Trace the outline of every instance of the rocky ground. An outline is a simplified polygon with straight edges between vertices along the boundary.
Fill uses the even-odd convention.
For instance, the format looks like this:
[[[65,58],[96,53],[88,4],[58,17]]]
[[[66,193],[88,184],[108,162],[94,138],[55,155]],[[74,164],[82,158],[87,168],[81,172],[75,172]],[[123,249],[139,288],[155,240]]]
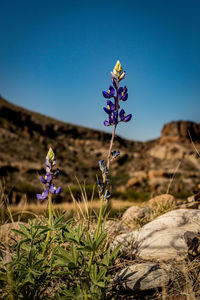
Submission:
[[[98,159],[105,159],[111,134],[61,122],[45,116],[25,110],[10,103],[0,97],[0,179],[5,181],[6,190],[9,194],[9,202],[18,203],[27,197],[29,202],[35,201],[35,195],[41,188],[38,178],[44,171],[44,159],[49,146],[54,149],[57,159],[57,164],[61,170],[61,175],[58,183],[64,188],[64,193],[57,201],[69,200],[66,195],[67,185],[76,185],[75,175],[82,184],[85,180],[89,188],[94,184],[98,170]],[[200,124],[182,121],[168,123],[164,126],[160,137],[156,140],[146,142],[130,141],[116,136],[115,149],[120,149],[122,155],[112,163],[112,173],[111,182],[113,191],[121,196],[124,192],[132,196],[132,192],[155,194],[170,192],[180,196],[189,195],[199,185],[200,171],[200,162],[198,153],[200,140]]]
[[[140,206],[133,206],[128,209],[119,220],[109,220],[106,224],[106,229],[112,249],[121,244],[120,256],[115,266],[112,290],[118,293],[118,299],[151,299],[182,300],[186,299],[191,300],[200,299],[200,282],[199,278],[200,272],[200,199],[195,196],[191,197],[185,201],[181,201],[168,194],[164,194],[148,200],[144,207]],[[12,250],[18,241],[15,233],[10,230],[14,228],[18,230],[18,223],[12,224],[5,224],[0,227],[1,245],[7,243]],[[5,252],[4,259],[9,260],[9,252]]]

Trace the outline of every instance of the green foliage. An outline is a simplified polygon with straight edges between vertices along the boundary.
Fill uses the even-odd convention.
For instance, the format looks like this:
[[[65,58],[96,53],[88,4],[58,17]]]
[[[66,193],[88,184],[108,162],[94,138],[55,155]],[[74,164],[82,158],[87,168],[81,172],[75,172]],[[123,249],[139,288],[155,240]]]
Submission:
[[[64,213],[58,217],[53,216],[53,224],[49,225],[48,219],[44,218],[41,220],[30,221],[26,226],[21,223],[19,230],[13,229],[14,232],[21,237],[12,254],[9,261],[6,262],[4,255],[0,251],[0,299],[89,299],[107,299],[106,296],[111,286],[111,281],[112,269],[115,261],[118,256],[119,247],[112,252],[106,242],[106,234],[102,229],[99,233],[98,237],[95,239],[93,234],[81,223],[77,224],[73,219],[64,222]],[[50,236],[46,250],[43,256],[42,251],[44,246],[47,234],[50,230]],[[92,260],[91,268],[89,268],[89,261],[92,253],[96,253]]]

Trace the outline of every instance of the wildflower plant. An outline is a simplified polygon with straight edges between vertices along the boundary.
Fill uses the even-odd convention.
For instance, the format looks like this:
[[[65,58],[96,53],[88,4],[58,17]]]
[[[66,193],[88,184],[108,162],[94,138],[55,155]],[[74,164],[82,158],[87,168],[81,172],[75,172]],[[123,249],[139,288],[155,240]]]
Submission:
[[[46,167],[46,173],[45,177],[41,176],[40,179],[42,184],[45,185],[44,192],[43,190],[42,194],[37,194],[36,196],[38,200],[43,200],[47,198],[48,198],[49,202],[49,227],[51,228],[52,224],[52,195],[55,194],[60,194],[61,190],[61,187],[56,188],[54,183],[54,179],[58,177],[60,172],[58,168],[54,170],[56,163],[55,155],[52,149],[53,148],[50,148],[47,154],[45,163]],[[43,254],[44,256],[51,232],[51,230],[52,229],[49,229],[43,249]]]
[[[132,119],[132,114],[126,115],[124,109],[120,109],[120,102],[126,101],[128,98],[128,90],[126,86],[119,86],[121,81],[125,79],[126,73],[123,69],[121,64],[119,60],[118,60],[111,74],[112,85],[110,85],[108,91],[102,91],[104,98],[113,100],[107,100],[107,107],[103,107],[108,116],[108,120],[105,120],[104,123],[105,126],[113,126],[113,130],[106,162],[102,159],[99,161],[99,165],[102,175],[102,179],[98,179],[97,183],[99,191],[100,201],[100,210],[99,214],[97,227],[95,235],[95,240],[98,238],[100,227],[102,221],[103,205],[104,202],[107,202],[111,195],[109,187],[109,179],[108,175],[111,161],[115,158],[120,155],[120,150],[112,150],[117,126],[121,122],[128,122]],[[89,270],[91,267],[92,261],[95,251],[91,255],[89,265]]]
[[[102,225],[103,221],[103,203],[107,201],[111,196],[110,192],[108,175],[111,161],[120,154],[119,150],[113,150],[114,137],[117,125],[121,122],[127,122],[131,120],[131,115],[126,116],[124,110],[120,108],[119,101],[127,101],[128,95],[127,87],[118,87],[121,80],[125,78],[125,74],[119,61],[118,61],[111,74],[112,84],[107,92],[102,93],[107,100],[107,107],[104,109],[108,116],[108,121],[103,122],[105,126],[113,126],[113,130],[106,162],[99,160],[99,166],[102,173],[102,179],[97,182],[99,188],[100,202],[100,209],[95,232],[88,230],[88,225],[85,224],[85,220],[67,219],[64,213],[57,217],[52,210],[52,196],[61,193],[61,187],[55,187],[55,180],[59,174],[59,169],[55,168],[56,164],[55,155],[51,147],[47,154],[45,163],[46,167],[46,172],[45,176],[41,176],[40,180],[43,185],[43,193],[35,195],[40,202],[48,198],[49,219],[37,217],[33,222],[29,220],[28,224],[20,224],[18,229],[12,229],[16,234],[21,237],[10,254],[7,261],[4,254],[0,249],[0,298],[5,299],[65,299],[95,300],[110,299],[114,299],[115,293],[112,289],[112,284],[111,280],[113,273],[113,266],[118,256],[120,246],[111,251],[110,246],[106,239],[107,235]]]
[[[108,153],[107,158],[107,163],[103,160],[99,160],[99,165],[102,175],[102,180],[98,179],[97,183],[99,189],[99,193],[102,199],[102,200],[106,201],[110,196],[110,190],[108,189],[109,183],[108,175],[111,161],[115,158],[121,154],[119,150],[112,150],[117,126],[121,122],[128,122],[132,119],[132,114],[126,115],[125,110],[120,108],[120,101],[122,102],[127,101],[128,97],[128,90],[126,86],[119,86],[121,81],[125,79],[126,73],[123,69],[119,60],[118,60],[111,74],[112,85],[110,85],[108,91],[102,91],[104,98],[113,100],[107,100],[107,107],[102,108],[106,112],[108,116],[108,120],[104,120],[104,124],[107,128],[109,126],[113,126],[113,130]]]

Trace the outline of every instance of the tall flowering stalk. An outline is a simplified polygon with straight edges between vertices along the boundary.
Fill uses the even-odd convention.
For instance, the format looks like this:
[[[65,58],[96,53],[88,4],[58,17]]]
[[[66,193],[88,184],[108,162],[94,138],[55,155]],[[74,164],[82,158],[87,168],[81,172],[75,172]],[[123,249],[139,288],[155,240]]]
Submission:
[[[126,77],[126,73],[123,69],[121,64],[119,60],[118,60],[111,74],[112,85],[110,85],[108,91],[102,91],[103,96],[107,99],[107,107],[103,107],[108,116],[108,120],[104,120],[104,126],[113,126],[113,130],[111,138],[110,143],[109,149],[107,157],[107,163],[103,160],[99,160],[99,166],[102,173],[102,180],[98,179],[97,185],[98,184],[100,199],[100,208],[97,226],[94,239],[96,241],[98,237],[102,218],[103,208],[103,203],[108,201],[111,195],[109,188],[109,182],[108,175],[111,161],[119,155],[120,155],[120,151],[113,150],[114,139],[116,131],[117,125],[121,122],[128,122],[132,119],[132,114],[126,115],[124,109],[120,109],[119,101],[126,101],[128,98],[128,90],[126,86],[119,86],[120,82]],[[93,251],[90,258],[89,265],[89,271],[91,268],[92,261],[95,251]]]
[[[41,183],[44,185],[44,189],[42,193],[43,194],[37,194],[36,196],[38,200],[44,200],[48,197],[49,205],[48,203],[49,209],[49,226],[51,229],[52,223],[52,195],[55,194],[60,194],[61,190],[61,187],[56,188],[55,184],[54,183],[54,179],[58,177],[60,172],[58,168],[54,170],[56,163],[55,155],[51,147],[49,150],[47,154],[45,163],[46,167],[46,175],[43,177],[42,175],[40,178]],[[46,251],[46,248],[48,244],[51,232],[51,230],[49,230],[47,234],[42,254],[44,255]]]

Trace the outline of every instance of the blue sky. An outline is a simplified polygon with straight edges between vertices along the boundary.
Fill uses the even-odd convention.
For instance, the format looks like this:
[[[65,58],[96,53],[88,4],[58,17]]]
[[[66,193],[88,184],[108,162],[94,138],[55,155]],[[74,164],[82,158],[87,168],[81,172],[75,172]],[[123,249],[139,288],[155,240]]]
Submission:
[[[107,118],[103,108],[105,102],[101,92],[109,87],[110,81],[110,74],[118,58],[128,75],[123,82],[129,89],[129,100],[123,103],[123,107],[127,113],[133,113],[132,122],[119,124],[117,134],[134,140],[146,140],[158,137],[164,123],[174,120],[192,120],[200,123],[200,107],[199,103],[200,91],[200,1],[158,0],[91,1],[45,0],[30,0],[0,1],[0,92],[3,97],[16,104],[67,122],[111,132],[111,128],[104,128],[103,121]]]

